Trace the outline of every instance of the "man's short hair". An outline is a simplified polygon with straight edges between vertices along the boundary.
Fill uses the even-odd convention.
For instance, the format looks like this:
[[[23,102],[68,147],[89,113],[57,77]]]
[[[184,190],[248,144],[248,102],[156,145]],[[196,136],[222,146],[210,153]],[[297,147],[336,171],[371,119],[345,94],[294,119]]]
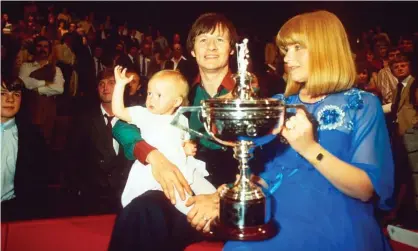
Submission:
[[[102,80],[107,79],[113,77],[114,77],[114,72],[113,68],[105,68],[103,71],[99,72],[98,76],[97,80],[98,78],[98,83]]]
[[[7,90],[11,92],[14,91],[23,91],[25,87],[24,84],[24,83],[19,77],[11,78],[3,78],[2,76],[1,86],[2,88]]]
[[[391,61],[389,63],[390,68],[392,68],[395,63],[410,62],[410,60],[408,56],[404,54],[400,54],[400,55],[396,57]]]
[[[207,13],[200,16],[194,23],[188,35],[187,42],[187,49],[190,53],[193,50],[196,37],[200,35],[205,33],[214,32],[219,25],[224,31],[229,32],[230,46],[232,51],[233,50],[238,39],[237,33],[235,28],[231,21],[227,19],[224,15],[217,13]]]
[[[36,50],[36,47],[38,43],[44,41],[48,42],[49,53],[52,53],[52,45],[50,41],[44,36],[37,36],[33,41],[33,43],[31,47],[31,54],[35,54]]]

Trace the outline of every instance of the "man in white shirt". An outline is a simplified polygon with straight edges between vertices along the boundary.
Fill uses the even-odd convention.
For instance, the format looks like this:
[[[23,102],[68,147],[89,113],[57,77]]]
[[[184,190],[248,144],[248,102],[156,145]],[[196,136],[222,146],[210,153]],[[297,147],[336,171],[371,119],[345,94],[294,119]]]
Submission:
[[[179,43],[174,43],[173,46],[173,56],[170,61],[170,62],[166,63],[166,65],[165,69],[177,70],[178,71],[182,73],[186,78],[189,84],[191,84],[196,76],[197,76],[197,68],[194,63],[189,62],[183,55],[183,49],[181,44]]]
[[[34,61],[32,62],[23,63],[19,72],[19,76],[23,81],[26,88],[33,91],[30,94],[29,106],[31,110],[32,122],[37,125],[39,125],[43,132],[45,138],[48,143],[51,141],[53,127],[56,115],[56,105],[55,96],[64,93],[64,79],[61,69],[49,62],[49,58],[51,51],[51,45],[46,37],[39,36],[34,39]]]
[[[10,80],[2,79],[1,90],[1,196],[1,211],[2,221],[29,218],[39,215],[40,209],[47,204],[42,201],[48,197],[45,194],[47,186],[46,179],[47,176],[45,168],[47,161],[44,141],[38,129],[30,124],[25,122],[24,116],[15,117],[21,109],[22,91],[24,87],[23,82],[19,79]]]
[[[397,78],[393,75],[389,66],[390,61],[394,60],[396,57],[400,55],[400,51],[397,47],[393,47],[388,50],[388,57],[387,61],[388,61],[387,65],[378,72],[377,76],[377,80],[376,84],[382,96],[382,103],[384,104],[392,103],[393,93],[396,88],[396,85],[398,82]]]

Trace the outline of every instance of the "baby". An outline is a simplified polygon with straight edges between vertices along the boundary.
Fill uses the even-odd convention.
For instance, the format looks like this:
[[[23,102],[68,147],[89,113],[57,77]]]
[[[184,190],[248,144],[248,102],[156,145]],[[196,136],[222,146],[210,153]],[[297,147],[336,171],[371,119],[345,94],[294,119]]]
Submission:
[[[135,106],[127,108],[124,106],[123,97],[125,85],[132,80],[132,75],[129,79],[126,75],[126,69],[122,70],[122,66],[116,66],[114,71],[116,82],[112,99],[112,109],[115,116],[122,120],[135,125],[141,129],[142,138],[149,144],[156,148],[180,170],[196,195],[201,194],[210,194],[215,192],[216,188],[209,182],[204,177],[208,175],[204,162],[198,160],[193,157],[196,153],[196,145],[189,140],[190,136],[187,132],[175,127],[170,124],[178,107],[187,103],[187,99],[189,88],[187,81],[182,74],[177,71],[171,70],[164,70],[157,73],[149,80],[146,101],[146,108],[139,106]],[[150,165],[145,166],[137,160],[136,160],[132,167],[125,187],[122,196],[122,204],[125,208],[133,199],[147,191],[152,190],[158,190],[162,191],[162,187],[154,178]],[[183,201],[176,190],[176,208],[186,215],[191,208],[184,206],[189,196]],[[182,126],[188,127],[188,121],[186,117],[182,115],[180,122]]]

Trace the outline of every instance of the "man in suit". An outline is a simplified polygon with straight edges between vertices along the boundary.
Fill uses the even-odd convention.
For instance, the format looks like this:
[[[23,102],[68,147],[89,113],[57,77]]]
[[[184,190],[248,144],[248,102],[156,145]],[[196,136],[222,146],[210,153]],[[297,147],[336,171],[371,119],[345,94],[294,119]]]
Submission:
[[[384,106],[389,107],[393,124],[391,127],[392,135],[392,143],[395,165],[395,194],[398,204],[394,211],[398,222],[407,226],[416,226],[418,223],[415,216],[414,195],[414,186],[412,182],[412,172],[411,164],[408,160],[408,154],[405,147],[404,136],[407,130],[412,128],[418,126],[418,116],[417,105],[418,91],[417,84],[414,78],[411,74],[410,67],[410,59],[404,55],[400,55],[390,62],[390,68],[393,75],[397,78],[398,82],[393,94],[392,103]]]
[[[103,70],[99,76],[99,82],[97,87],[100,103],[93,106],[89,109],[83,111],[75,120],[68,150],[69,158],[68,174],[70,186],[79,196],[85,210],[89,213],[115,213],[121,206],[120,198],[125,184],[130,167],[132,163],[125,158],[123,154],[123,150],[112,136],[112,128],[118,119],[113,114],[111,107],[112,96],[115,83],[113,68]]]
[[[404,56],[401,56],[394,59],[390,64],[391,70],[394,76],[398,79],[398,83],[394,93],[391,107],[391,111],[394,115],[393,117],[395,118],[397,126],[397,133],[399,136],[403,136],[406,130],[413,127],[414,125],[418,123],[418,114],[415,107],[413,101],[417,90],[414,78],[411,74],[410,67],[410,61],[408,57]]]
[[[198,73],[197,70],[196,64],[191,62],[183,56],[183,49],[180,43],[177,43],[173,44],[173,56],[170,61],[166,62],[165,69],[167,69],[176,70],[180,72],[185,76],[188,81],[189,84],[191,84]]]
[[[1,88],[1,155],[1,213],[2,221],[21,219],[20,220],[46,215],[46,197],[47,180],[46,166],[47,160],[45,142],[38,128],[25,119],[26,114],[21,111],[22,93],[24,89],[24,82],[18,78],[11,81],[7,79],[2,79]]]
[[[103,49],[101,45],[96,45],[95,49],[94,50],[93,58],[95,66],[95,74],[96,80],[99,75],[99,73],[103,71],[105,67],[102,62]]]

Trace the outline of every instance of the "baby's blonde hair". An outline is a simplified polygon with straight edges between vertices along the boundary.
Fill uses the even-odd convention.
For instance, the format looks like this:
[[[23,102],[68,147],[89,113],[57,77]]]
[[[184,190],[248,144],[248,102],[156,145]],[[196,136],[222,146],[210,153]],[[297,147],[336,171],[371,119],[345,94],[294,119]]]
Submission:
[[[186,79],[179,71],[173,70],[161,70],[153,75],[149,81],[149,82],[158,80],[159,79],[168,79],[173,83],[176,85],[175,91],[176,90],[178,91],[178,95],[182,98],[183,101],[181,105],[186,107],[189,103],[188,99],[189,89],[189,85]]]

